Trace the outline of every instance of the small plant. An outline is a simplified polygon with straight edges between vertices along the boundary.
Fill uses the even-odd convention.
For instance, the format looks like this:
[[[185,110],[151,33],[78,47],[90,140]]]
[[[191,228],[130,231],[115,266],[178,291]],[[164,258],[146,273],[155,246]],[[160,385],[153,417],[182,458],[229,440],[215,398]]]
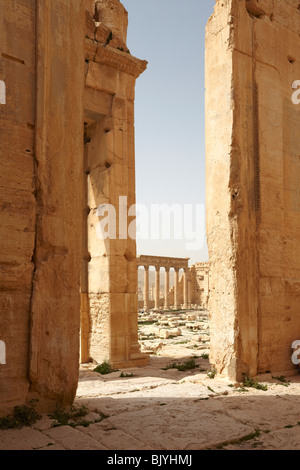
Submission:
[[[109,374],[113,372],[117,372],[118,371],[117,369],[113,369],[108,361],[104,361],[104,362],[100,364],[95,368],[94,367],[93,371],[99,373],[103,375],[105,375]]]
[[[173,363],[165,368],[162,368],[162,370],[177,369],[177,370],[182,372],[187,370],[191,370],[196,368],[198,367],[196,364],[194,359],[191,359],[181,364],[177,363]]]
[[[118,376],[122,378],[129,377],[134,377],[135,375],[133,373],[129,374],[121,372],[120,376]]]
[[[30,426],[40,419],[41,417],[37,412],[35,408],[36,404],[37,404],[38,400],[33,400],[30,402],[30,406],[25,405],[21,406],[15,406],[13,414],[10,416],[0,418],[0,430],[5,430],[15,428],[21,428],[26,426]]]
[[[242,375],[244,375],[244,379],[243,383],[244,387],[253,388],[257,389],[258,390],[267,391],[268,389],[267,385],[260,384],[256,381],[254,379],[250,378],[245,374]]]
[[[209,354],[205,353],[204,352],[201,356],[201,358],[205,359],[209,359]]]
[[[77,408],[72,406],[70,410],[66,410],[66,409],[57,404],[54,413],[47,415],[52,419],[54,419],[54,424],[53,422],[52,427],[58,427],[67,425],[73,427],[80,426],[87,427],[91,424],[97,423],[102,421],[104,419],[109,417],[101,412],[96,411],[100,416],[100,418],[92,421],[88,421],[83,419],[88,413],[88,409],[84,406]]]
[[[212,392],[212,393],[216,393],[211,387],[207,386],[208,390]]]
[[[78,425],[79,419],[87,415],[88,414],[87,407],[83,406],[79,408],[71,407],[71,409],[67,410],[58,404],[56,404],[55,411],[51,414],[48,415],[50,418],[55,420],[52,426],[53,427],[63,426],[68,425],[74,427]],[[87,421],[80,420],[80,425],[83,425]]]
[[[237,392],[243,393],[244,392],[248,392],[248,390],[247,389],[243,387],[240,387],[235,390]]]
[[[214,379],[217,373],[216,369],[213,369],[207,373],[207,375],[210,379]]]
[[[295,426],[291,425],[287,425],[285,426],[283,427],[285,428],[289,428],[287,429],[292,428]]]
[[[272,376],[272,378],[279,381],[280,383],[275,385],[282,385],[286,387],[290,386],[290,381],[287,381],[284,376]]]

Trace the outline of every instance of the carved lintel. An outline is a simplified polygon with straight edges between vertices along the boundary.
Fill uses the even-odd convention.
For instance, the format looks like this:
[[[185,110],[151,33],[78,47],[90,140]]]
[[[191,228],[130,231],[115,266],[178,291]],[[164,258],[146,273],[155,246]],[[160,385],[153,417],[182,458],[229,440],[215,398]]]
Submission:
[[[97,50],[95,58],[95,62],[111,67],[134,76],[136,79],[146,70],[147,66],[147,61],[138,59],[127,53],[113,48],[109,46],[104,47],[100,46]]]

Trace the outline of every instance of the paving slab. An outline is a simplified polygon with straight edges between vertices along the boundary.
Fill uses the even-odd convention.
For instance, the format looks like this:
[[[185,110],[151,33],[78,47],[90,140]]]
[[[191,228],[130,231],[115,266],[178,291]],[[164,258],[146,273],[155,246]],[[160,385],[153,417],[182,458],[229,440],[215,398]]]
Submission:
[[[98,441],[89,436],[85,433],[80,431],[79,427],[75,429],[70,426],[59,426],[42,432],[43,436],[47,436],[50,438],[56,443],[60,444],[65,450],[107,450],[107,448],[99,443]]]
[[[204,402],[183,401],[179,400],[175,403],[167,404],[159,409],[148,408],[134,412],[124,413],[120,415],[109,418],[109,422],[117,429],[121,429],[134,436],[138,436],[142,442],[147,442],[153,449],[160,450],[198,450],[206,448],[216,443],[234,439],[252,432],[253,428],[236,421],[235,419],[220,412],[222,408],[221,403],[217,404],[215,399],[214,404],[207,409],[207,404],[203,405]]]
[[[45,435],[40,432],[29,427],[26,427],[21,429],[11,429],[3,431],[0,431],[0,450],[29,450],[42,448],[48,446],[49,443],[53,444],[56,442],[50,437]]]
[[[83,428],[82,431],[98,441],[108,449],[111,450],[156,450],[152,447],[151,447],[146,443],[131,435],[127,432],[109,427],[101,426],[101,423],[97,423],[89,426],[88,428]]]

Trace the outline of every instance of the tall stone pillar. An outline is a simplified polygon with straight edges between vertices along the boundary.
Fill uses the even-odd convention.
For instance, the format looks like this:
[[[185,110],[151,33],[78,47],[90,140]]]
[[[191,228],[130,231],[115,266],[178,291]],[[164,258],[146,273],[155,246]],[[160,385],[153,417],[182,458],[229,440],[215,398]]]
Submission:
[[[29,4],[36,4],[36,46],[33,50],[37,59],[36,70],[36,107],[34,127],[35,131],[35,192],[38,215],[35,228],[35,247],[32,261],[34,265],[33,282],[31,301],[31,317],[29,366],[30,390],[32,395],[38,398],[41,407],[48,407],[47,401],[69,404],[74,400],[78,383],[80,316],[80,284],[82,233],[81,211],[82,207],[83,141],[83,105],[85,58],[84,43],[84,15],[85,9],[83,1],[70,2],[66,0],[46,0],[42,2],[22,2]],[[20,41],[20,51],[24,45]]]
[[[188,279],[189,273],[187,269],[185,269],[184,272],[183,280],[184,286],[183,285],[184,303],[184,309],[187,309],[188,307]]]
[[[88,241],[88,223],[87,225],[88,209],[87,205],[88,197],[88,184],[86,174],[88,170],[87,162],[89,141],[85,131],[85,144],[82,181],[83,185],[82,210],[82,253],[81,272],[80,281],[81,301],[80,318],[81,322],[80,329],[80,363],[88,363],[90,358],[89,353],[89,334],[90,330],[89,317],[89,299],[88,266],[89,262]]]
[[[165,268],[165,292],[164,305],[164,309],[167,310],[169,309],[169,278],[170,268],[166,267],[168,268]]]
[[[291,344],[298,337],[300,330],[299,301],[300,271],[300,200],[299,196],[300,114],[299,105],[293,102],[293,83],[300,78],[299,39],[300,23],[299,2],[295,0],[265,1],[218,0],[206,29],[206,141],[207,235],[210,260],[210,287],[209,307],[211,318],[211,344],[210,360],[219,372],[227,375],[233,380],[240,380],[243,373],[253,376],[268,371],[277,376],[295,367],[291,360]]]
[[[160,295],[160,267],[155,266],[155,309],[159,309]]]
[[[87,125],[90,142],[88,153],[88,203],[90,211],[88,218],[89,273],[90,357],[98,362],[108,361],[116,368],[146,365],[148,357],[140,352],[138,341],[136,244],[129,217],[134,217],[132,212],[128,218],[128,211],[135,203],[135,173],[134,104],[136,79],[146,68],[146,62],[133,57],[128,50],[126,44],[127,12],[119,0],[99,0],[94,4],[96,9],[88,12],[89,16],[85,37],[86,45],[85,121]]]
[[[188,287],[188,308],[191,308],[191,306],[192,300],[191,302],[192,294],[192,284],[191,279],[189,276]]]
[[[149,268],[150,267],[146,266],[144,268],[144,308],[145,312],[147,312],[149,308]]]
[[[177,310],[178,310],[179,306],[178,300],[178,296],[179,292],[178,293],[179,281],[179,269],[177,268],[175,268],[175,275],[174,292],[174,309]]]

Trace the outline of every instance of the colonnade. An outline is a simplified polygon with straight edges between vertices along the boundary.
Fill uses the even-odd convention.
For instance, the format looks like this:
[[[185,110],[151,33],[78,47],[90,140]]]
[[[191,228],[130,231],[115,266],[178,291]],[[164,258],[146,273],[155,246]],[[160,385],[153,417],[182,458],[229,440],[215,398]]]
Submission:
[[[189,291],[188,287],[189,277],[189,265],[188,267],[189,258],[173,258],[142,255],[137,258],[137,268],[144,266],[144,310],[149,311],[149,269],[152,265],[155,269],[155,285],[154,308],[159,310],[160,304],[160,271],[163,267],[165,271],[164,306],[164,310],[169,310],[170,308],[169,296],[170,290],[170,269],[173,268],[175,272],[174,285],[174,299],[173,306],[174,310],[178,310],[181,306],[179,302],[179,273],[180,269],[184,269],[183,282],[183,308],[187,310],[190,306]]]

